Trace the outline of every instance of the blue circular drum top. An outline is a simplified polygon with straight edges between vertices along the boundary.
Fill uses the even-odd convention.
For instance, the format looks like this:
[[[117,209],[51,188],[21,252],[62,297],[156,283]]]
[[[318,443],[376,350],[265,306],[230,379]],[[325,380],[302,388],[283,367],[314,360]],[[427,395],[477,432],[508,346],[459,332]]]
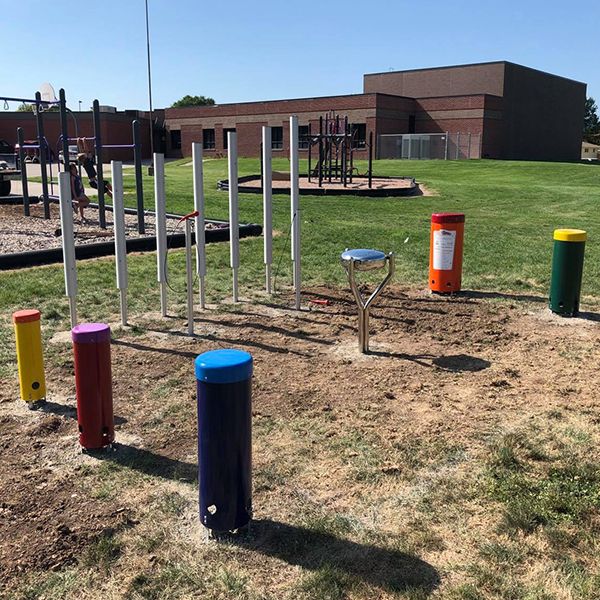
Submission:
[[[347,263],[352,262],[356,270],[368,270],[381,268],[385,266],[387,257],[385,253],[374,249],[348,249],[341,254],[342,262]]]
[[[353,260],[362,262],[379,261],[384,260],[386,257],[385,253],[377,250],[371,249],[348,249],[341,254],[341,259],[346,261]]]

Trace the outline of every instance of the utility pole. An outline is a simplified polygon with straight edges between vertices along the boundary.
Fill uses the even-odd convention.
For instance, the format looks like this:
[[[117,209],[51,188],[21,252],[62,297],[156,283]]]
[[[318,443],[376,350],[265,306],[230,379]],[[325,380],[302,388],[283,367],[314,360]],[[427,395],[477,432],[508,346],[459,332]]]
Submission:
[[[149,32],[149,23],[148,0],[145,0],[146,37],[147,39],[147,60],[148,82],[149,109],[150,119],[150,141],[151,155],[153,159],[154,153],[153,111],[152,98],[151,73],[150,37]],[[152,164],[148,168],[148,175],[153,176],[154,170]]]

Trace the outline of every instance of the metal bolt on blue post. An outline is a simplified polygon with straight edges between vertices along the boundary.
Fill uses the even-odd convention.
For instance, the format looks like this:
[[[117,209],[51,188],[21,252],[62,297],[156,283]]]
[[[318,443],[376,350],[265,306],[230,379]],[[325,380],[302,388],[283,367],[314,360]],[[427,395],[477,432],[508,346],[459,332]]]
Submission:
[[[253,358],[248,352],[232,349],[208,351],[195,359],[195,372],[197,384],[199,496],[199,513],[201,523],[209,530],[209,534],[235,532],[247,527],[252,517],[251,474],[251,383],[253,367]]]

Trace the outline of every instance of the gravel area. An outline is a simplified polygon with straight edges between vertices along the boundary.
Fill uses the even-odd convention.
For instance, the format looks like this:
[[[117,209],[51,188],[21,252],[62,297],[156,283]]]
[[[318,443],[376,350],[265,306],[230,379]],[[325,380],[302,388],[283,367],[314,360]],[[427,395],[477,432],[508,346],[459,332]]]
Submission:
[[[5,254],[36,250],[48,249],[61,247],[59,205],[52,203],[50,207],[51,219],[44,219],[43,203],[31,205],[30,209],[31,217],[24,217],[22,205],[0,205],[0,254]],[[111,211],[106,211],[107,230],[102,230],[99,225],[99,214],[97,209],[89,207],[85,209],[85,222],[82,223],[78,214],[74,220],[75,245],[79,245],[110,241],[114,239],[113,234],[113,215]],[[126,234],[128,238],[150,237],[154,235],[155,227],[155,219],[153,215],[146,215],[145,219],[146,229],[146,234],[140,235],[137,230],[137,215],[125,214]],[[174,233],[177,220],[172,218],[167,220],[167,233]],[[219,228],[216,224],[208,223],[206,229]],[[183,227],[179,226],[178,232],[183,232]]]

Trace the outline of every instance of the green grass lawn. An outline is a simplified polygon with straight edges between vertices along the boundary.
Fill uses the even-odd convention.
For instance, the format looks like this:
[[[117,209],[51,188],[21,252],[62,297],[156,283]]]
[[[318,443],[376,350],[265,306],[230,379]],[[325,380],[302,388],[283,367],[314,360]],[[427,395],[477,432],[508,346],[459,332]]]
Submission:
[[[345,276],[339,264],[339,254],[345,247],[373,247],[397,253],[397,283],[427,286],[430,214],[435,211],[462,211],[466,213],[463,287],[472,289],[547,293],[549,282],[553,229],[557,227],[582,227],[589,233],[583,279],[583,296],[591,300],[599,295],[600,247],[596,242],[600,228],[600,216],[596,208],[600,198],[600,170],[593,165],[496,161],[385,161],[375,162],[376,175],[413,175],[437,195],[408,198],[361,198],[348,196],[324,197],[301,196],[303,283],[344,284]],[[1,275],[0,304],[9,309],[23,303],[23,298],[39,303],[62,294],[62,272],[59,266]],[[80,263],[81,294],[87,316],[102,316],[93,308],[114,295],[112,260]],[[166,164],[167,207],[169,211],[183,214],[193,210],[192,173],[189,158]],[[289,248],[289,196],[276,195],[273,202],[274,226],[278,233],[274,243],[274,259],[278,285],[288,285],[290,271]],[[130,257],[133,310],[156,304],[154,280],[155,258],[151,255]],[[226,159],[205,161],[206,217],[218,219],[228,219],[228,195],[215,189],[217,180],[226,177]],[[261,286],[263,281],[262,238],[242,242],[240,276],[241,292],[246,293]],[[228,291],[230,280],[227,244],[218,244],[208,248],[208,287],[213,301]],[[244,222],[262,223],[262,201],[260,195],[242,194],[240,198],[240,219]],[[135,206],[133,169],[125,169],[125,186],[128,205]],[[259,162],[255,159],[239,159],[239,176],[259,172]],[[144,175],[145,206],[153,207],[153,179]],[[173,254],[172,278],[182,275],[181,252]],[[272,164],[275,170],[286,171],[290,161],[279,159]],[[358,162],[359,170],[367,166]]]

